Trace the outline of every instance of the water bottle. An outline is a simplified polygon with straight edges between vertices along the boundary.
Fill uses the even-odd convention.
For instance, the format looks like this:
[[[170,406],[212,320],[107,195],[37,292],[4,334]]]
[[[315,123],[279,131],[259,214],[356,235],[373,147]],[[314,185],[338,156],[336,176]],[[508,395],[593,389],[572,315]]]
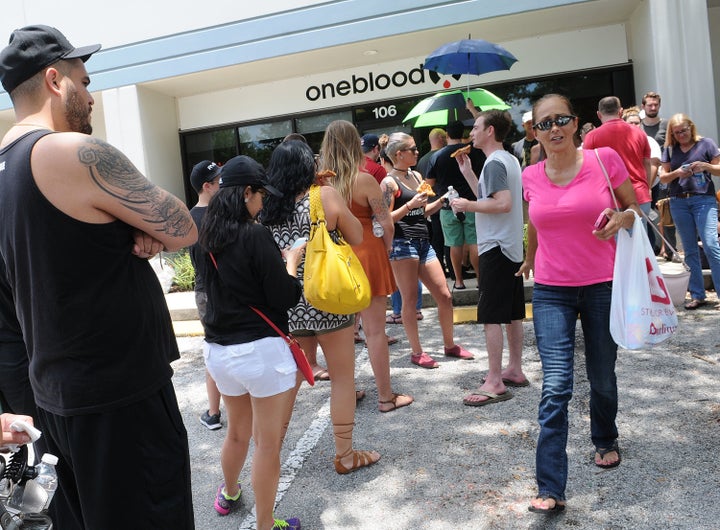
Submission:
[[[382,226],[377,220],[375,216],[373,214],[372,219],[372,227],[373,235],[378,238],[382,238],[384,234],[384,230]]]
[[[40,464],[36,466],[37,476],[33,479],[26,482],[24,489],[16,486],[16,491],[14,491],[11,505],[24,513],[37,513],[47,509],[51,502],[58,485],[58,479],[55,467],[59,458],[46,452],[43,456]]]
[[[447,193],[447,201],[451,204],[454,199],[459,198],[459,193],[455,190],[453,186],[448,186]],[[465,212],[456,212],[454,207],[451,206],[452,210],[456,217],[461,222],[465,220]]]

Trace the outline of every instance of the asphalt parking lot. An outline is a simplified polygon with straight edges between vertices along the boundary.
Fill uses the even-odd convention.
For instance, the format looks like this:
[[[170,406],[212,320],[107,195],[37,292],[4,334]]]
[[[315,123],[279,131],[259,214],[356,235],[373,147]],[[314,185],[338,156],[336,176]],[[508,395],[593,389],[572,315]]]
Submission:
[[[620,406],[618,421],[623,460],[621,467],[603,471],[592,464],[593,448],[589,438],[588,387],[582,353],[582,338],[578,331],[575,392],[570,412],[568,507],[563,514],[551,518],[527,512],[528,501],[535,493],[534,473],[537,406],[541,388],[540,362],[534,344],[532,321],[525,322],[524,369],[532,385],[516,389],[512,400],[477,408],[463,406],[461,397],[477,386],[488,365],[482,328],[474,324],[455,325],[456,340],[477,355],[472,361],[438,358],[442,367],[429,371],[412,365],[401,326],[388,325],[388,333],[402,339],[390,349],[394,390],[412,394],[416,400],[411,406],[386,414],[378,413],[371,369],[363,345],[357,346],[356,385],[369,393],[359,405],[356,413],[355,448],[378,450],[383,456],[378,464],[349,475],[337,475],[332,465],[334,450],[329,415],[329,382],[320,382],[313,388],[302,384],[282,454],[283,467],[276,516],[300,517],[304,529],[394,530],[475,528],[492,529],[541,528],[605,529],[670,528],[717,528],[720,517],[720,473],[717,449],[720,444],[720,332],[717,325],[720,313],[708,306],[708,310],[680,311],[680,333],[670,341],[651,350],[620,351],[618,363]],[[211,507],[221,478],[219,452],[226,430],[207,431],[196,418],[206,406],[201,336],[178,337],[182,358],[174,363],[176,388],[190,439],[196,524],[199,529],[253,529],[252,498],[248,464],[241,475],[245,498],[239,510],[223,518]],[[442,343],[434,309],[425,309],[425,319],[419,323],[423,344],[429,352],[441,351]]]

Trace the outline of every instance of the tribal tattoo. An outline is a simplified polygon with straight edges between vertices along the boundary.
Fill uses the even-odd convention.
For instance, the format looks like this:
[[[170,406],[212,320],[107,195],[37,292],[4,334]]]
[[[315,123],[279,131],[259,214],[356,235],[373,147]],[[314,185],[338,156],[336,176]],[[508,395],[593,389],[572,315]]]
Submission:
[[[79,161],[88,168],[92,180],[107,194],[117,199],[127,208],[142,215],[144,220],[156,226],[156,231],[165,233],[173,237],[184,237],[192,230],[192,219],[184,213],[179,200],[147,180],[120,151],[103,141],[89,137],[78,150]]]

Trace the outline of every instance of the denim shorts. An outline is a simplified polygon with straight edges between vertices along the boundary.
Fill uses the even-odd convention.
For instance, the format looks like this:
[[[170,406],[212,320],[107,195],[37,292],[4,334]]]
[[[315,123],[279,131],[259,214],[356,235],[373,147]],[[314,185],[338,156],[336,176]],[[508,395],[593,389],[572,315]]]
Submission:
[[[414,259],[419,260],[420,265],[437,259],[435,252],[428,239],[418,239],[394,238],[393,243],[392,250],[389,257],[390,261],[397,261],[405,259]]]

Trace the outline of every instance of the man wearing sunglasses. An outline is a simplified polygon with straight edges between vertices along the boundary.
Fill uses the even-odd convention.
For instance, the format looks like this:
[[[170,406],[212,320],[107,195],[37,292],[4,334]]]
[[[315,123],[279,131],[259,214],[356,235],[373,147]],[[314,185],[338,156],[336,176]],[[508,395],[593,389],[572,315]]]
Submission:
[[[597,113],[602,125],[587,134],[583,143],[583,149],[594,149],[600,147],[610,147],[617,152],[627,167],[632,185],[640,208],[646,214],[650,213],[651,200],[650,189],[651,168],[650,147],[645,134],[642,130],[627,123],[622,118],[623,110],[619,98],[611,95],[600,100]],[[642,223],[646,223],[645,218]]]

